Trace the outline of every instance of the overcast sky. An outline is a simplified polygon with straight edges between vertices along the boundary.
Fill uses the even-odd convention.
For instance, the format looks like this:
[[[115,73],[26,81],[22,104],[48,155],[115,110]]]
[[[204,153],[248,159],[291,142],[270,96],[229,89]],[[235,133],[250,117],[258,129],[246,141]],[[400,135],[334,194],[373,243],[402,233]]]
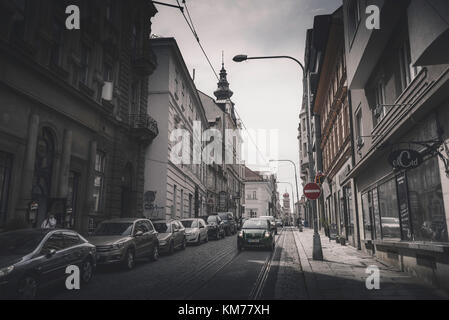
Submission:
[[[340,0],[187,0],[188,7],[201,42],[218,74],[221,67],[221,52],[225,52],[225,64],[231,89],[234,93],[232,99],[240,116],[248,129],[279,129],[279,158],[294,160],[299,166],[297,133],[299,112],[302,94],[300,70],[294,62],[286,60],[251,61],[237,64],[231,60],[234,55],[243,53],[251,56],[266,55],[291,55],[303,61],[306,30],[312,27],[314,15],[331,14],[342,4]],[[186,63],[191,72],[196,68],[196,77],[195,82],[198,89],[212,96],[217,86],[217,81],[179,10],[157,5],[158,13],[153,19],[152,33],[159,36],[176,38]],[[290,182],[294,185],[294,173],[291,165],[279,164],[278,180]],[[286,189],[290,194],[291,187],[283,183],[280,187],[281,196]],[[176,4],[176,0],[163,0],[168,3]]]

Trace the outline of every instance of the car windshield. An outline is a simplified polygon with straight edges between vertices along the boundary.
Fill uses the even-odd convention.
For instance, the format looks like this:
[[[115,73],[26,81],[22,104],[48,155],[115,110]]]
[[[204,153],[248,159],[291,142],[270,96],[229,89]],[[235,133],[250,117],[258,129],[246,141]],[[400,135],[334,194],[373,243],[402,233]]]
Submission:
[[[45,234],[35,233],[14,232],[8,233],[0,234],[0,256],[21,255],[29,254],[35,250],[39,244],[44,238]]]
[[[228,220],[228,216],[225,212],[224,214],[219,214],[220,218],[223,220]]]
[[[169,233],[171,232],[171,228],[170,223],[160,222],[156,222],[158,223],[154,223],[154,226],[157,232],[160,233]]]
[[[133,223],[101,223],[97,229],[94,233],[95,236],[130,236],[132,231],[133,225]]]
[[[198,221],[196,220],[185,220],[181,221],[181,222],[185,228],[198,228]]]
[[[207,223],[217,223],[218,221],[218,220],[217,216],[209,216],[207,219]]]
[[[267,221],[265,220],[249,220],[245,222],[243,226],[243,229],[267,229]]]

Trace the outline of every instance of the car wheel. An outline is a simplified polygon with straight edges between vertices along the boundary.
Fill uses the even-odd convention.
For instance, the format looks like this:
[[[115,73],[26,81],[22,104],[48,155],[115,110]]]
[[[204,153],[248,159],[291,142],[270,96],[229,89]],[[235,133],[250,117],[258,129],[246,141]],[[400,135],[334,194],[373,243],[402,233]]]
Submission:
[[[87,284],[90,282],[93,276],[93,266],[91,261],[88,257],[82,264],[80,270],[81,268],[81,277],[82,283]]]
[[[157,261],[159,258],[159,250],[157,245],[156,245],[153,250],[151,257],[151,261]]]
[[[209,238],[207,233],[206,235],[205,239],[205,243],[209,242]]]
[[[23,278],[19,283],[18,292],[18,298],[22,300],[32,300],[36,298],[38,289],[38,282],[34,276],[28,275]]]
[[[124,268],[128,270],[132,270],[134,268],[135,264],[135,254],[133,250],[129,249],[126,253],[126,254],[123,266],[124,266]]]

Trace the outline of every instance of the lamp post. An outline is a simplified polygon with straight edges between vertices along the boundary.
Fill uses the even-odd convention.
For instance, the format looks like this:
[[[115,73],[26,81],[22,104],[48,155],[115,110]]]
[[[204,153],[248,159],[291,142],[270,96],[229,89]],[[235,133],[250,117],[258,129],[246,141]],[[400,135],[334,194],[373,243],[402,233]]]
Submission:
[[[281,59],[288,59],[292,60],[298,64],[302,70],[303,78],[307,80],[307,112],[308,118],[307,125],[309,134],[308,135],[308,144],[309,148],[308,152],[309,162],[311,165],[311,170],[309,170],[309,178],[310,182],[314,182],[315,174],[313,164],[313,154],[310,146],[312,145],[311,137],[310,124],[311,117],[310,92],[310,79],[306,72],[303,64],[297,59],[290,56],[269,56],[249,57],[248,55],[240,54],[241,55],[236,55],[233,59],[234,62],[241,62],[249,60]],[[323,256],[320,236],[318,232],[318,213],[317,211],[318,207],[315,200],[312,204],[313,220],[314,231],[313,242],[313,260],[323,260]],[[286,160],[294,164],[295,168],[295,173],[297,196],[299,202],[298,182],[297,181],[296,166],[292,160]]]

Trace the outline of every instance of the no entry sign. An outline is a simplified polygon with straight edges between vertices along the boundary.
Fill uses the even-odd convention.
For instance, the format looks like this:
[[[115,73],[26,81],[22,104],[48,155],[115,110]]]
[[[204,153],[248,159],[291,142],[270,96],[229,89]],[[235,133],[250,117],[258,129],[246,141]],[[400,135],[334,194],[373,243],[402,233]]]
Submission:
[[[308,183],[304,188],[304,194],[307,199],[311,200],[315,200],[319,198],[321,194],[321,189],[319,185],[315,183]]]

